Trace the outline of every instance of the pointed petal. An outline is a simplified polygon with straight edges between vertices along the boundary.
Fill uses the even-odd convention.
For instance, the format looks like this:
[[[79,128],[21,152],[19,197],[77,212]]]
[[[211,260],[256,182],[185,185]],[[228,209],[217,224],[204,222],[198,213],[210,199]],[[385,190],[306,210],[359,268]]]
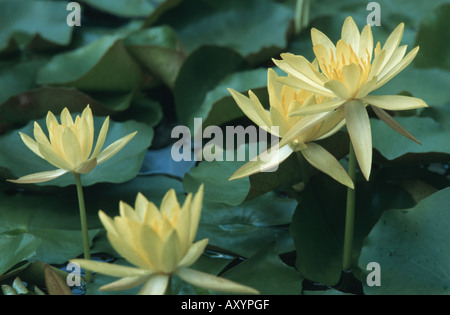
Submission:
[[[224,278],[215,276],[188,268],[182,267],[177,270],[176,274],[182,279],[187,282],[195,286],[216,291],[221,292],[227,293],[246,294],[259,294],[259,292],[251,287],[245,286]]]
[[[169,283],[170,279],[171,278],[167,275],[161,274],[155,274],[150,277],[141,289],[138,294],[139,295],[163,295],[165,292]]]
[[[72,128],[64,128],[62,134],[62,144],[63,144],[65,160],[71,163],[74,167],[78,167],[84,161],[82,155],[80,143],[77,135]]]
[[[373,47],[373,36],[370,25],[366,25],[363,29],[361,33],[360,41],[359,50],[358,54],[361,59],[371,61],[372,59]]]
[[[262,172],[268,171],[276,167],[289,157],[294,151],[287,145],[278,150],[272,148],[266,151],[256,158],[256,160],[252,160],[247,163],[241,167],[231,176],[229,180],[233,180],[243,178],[257,173]]]
[[[119,278],[125,277],[144,276],[148,276],[154,273],[148,270],[131,267],[97,261],[90,260],[84,259],[74,259],[69,261],[78,264],[83,268],[94,272],[114,277],[121,277]]]
[[[182,258],[181,255],[181,244],[176,230],[172,230],[169,234],[165,241],[163,245],[161,259],[162,263],[160,267],[162,272],[167,273],[171,273],[175,270]]]
[[[360,33],[358,28],[352,17],[347,17],[343,25],[343,27],[341,33],[341,37],[343,41],[349,44],[352,48],[354,52],[359,53],[360,39]]]
[[[85,174],[91,172],[97,165],[97,159],[95,158],[91,158],[82,163],[79,167],[74,170],[77,173],[81,174]]]
[[[204,184],[201,184],[197,192],[194,196],[192,200],[190,211],[191,212],[190,225],[190,232],[189,243],[193,242],[196,236],[201,214],[204,195]]]
[[[313,115],[306,116],[294,125],[289,131],[281,140],[278,147],[283,147],[289,144],[293,141],[309,131],[313,128],[317,126],[317,125],[325,120],[333,114],[333,112],[323,112],[325,113],[320,113]],[[306,139],[310,141],[315,139]]]
[[[284,53],[286,54],[282,54],[282,58],[294,69],[299,72],[303,74],[317,84],[322,85],[325,79],[323,75],[321,76],[319,72],[313,70],[313,67],[309,61],[304,57],[300,55],[296,55],[288,53]]]
[[[57,178],[67,173],[68,173],[68,171],[63,169],[58,169],[56,170],[37,173],[25,176],[15,180],[7,180],[10,182],[20,184],[30,184],[46,182]]]
[[[209,240],[207,239],[203,239],[192,244],[187,253],[183,258],[179,264],[180,267],[188,267],[195,263],[202,254],[204,251],[207,245]]]
[[[382,50],[386,50],[386,57],[381,68],[384,68],[399,45],[401,41],[404,31],[404,23],[400,23],[396,28],[390,35],[383,46]]]
[[[356,64],[352,63],[353,64],[348,65],[343,68],[343,77],[344,83],[351,96],[354,97],[357,93],[359,89],[360,85],[360,78],[361,74],[360,69]]]
[[[98,212],[99,218],[104,227],[108,233],[116,234],[116,235],[118,234],[116,230],[114,225],[114,221],[107,215],[101,210]]]
[[[345,116],[348,130],[360,168],[366,180],[369,180],[372,163],[372,142],[370,121],[364,104],[360,101],[351,101],[344,104]]]
[[[42,154],[40,152],[38,147],[38,143],[32,139],[32,138],[25,134],[21,132],[19,132],[19,134],[22,140],[27,147],[34,153],[40,157],[43,158]]]
[[[69,161],[66,160],[60,156],[50,147],[46,145],[39,143],[39,150],[46,161],[47,161],[58,168],[63,169],[70,171],[74,170],[74,165]]]
[[[379,88],[389,81],[405,68],[413,61],[417,54],[419,50],[419,47],[416,47],[408,53],[403,59],[386,74],[385,74],[383,78],[379,78],[380,81],[378,83],[376,87],[377,89]]]
[[[74,122],[70,113],[68,109],[66,108],[64,108],[62,112],[60,117],[61,119],[61,123],[64,125],[69,126],[74,124]]]
[[[390,127],[397,132],[401,134],[407,138],[419,144],[421,144],[419,140],[418,140],[407,130],[399,123],[386,112],[382,109],[375,106],[371,106],[377,116],[383,121]]]
[[[264,108],[259,101],[254,102],[255,98],[251,99],[236,91],[230,88],[227,89],[237,104],[244,114],[258,126],[265,126],[269,127],[271,124],[270,118]]]
[[[307,161],[313,166],[319,170],[330,176],[337,181],[344,185],[353,189],[354,185],[352,180],[340,163],[337,161],[335,157],[322,147],[320,145],[313,143],[309,143],[306,149],[301,150],[301,152]]]
[[[324,84],[325,87],[333,92],[335,96],[336,96],[341,99],[346,100],[350,99],[352,95],[351,95],[349,90],[347,88],[341,81],[335,80],[330,80]]]
[[[371,105],[387,110],[407,110],[428,107],[428,106],[423,100],[418,98],[400,95],[368,95],[361,100]]]
[[[336,109],[346,102],[346,100],[339,99],[317,104],[307,106],[293,112],[292,112],[290,116],[303,116],[312,115],[320,113],[328,112],[332,111]]]
[[[98,154],[97,159],[97,164],[99,164],[103,163],[112,157],[120,151],[137,133],[138,132],[134,132],[116,141],[101,152]]]
[[[329,52],[331,48],[331,51],[335,52],[335,46],[331,40],[323,33],[315,28],[312,28],[311,31],[311,37],[313,45],[314,46],[319,45],[323,45]]]
[[[98,136],[96,145],[93,152],[91,156],[94,157],[98,157],[99,154],[104,144],[108,130],[109,126],[109,117],[107,117],[104,122],[102,126]]]
[[[122,291],[131,289],[136,287],[142,284],[148,280],[150,276],[146,275],[147,276],[140,276],[124,277],[118,280],[106,285],[101,286],[98,291]]]

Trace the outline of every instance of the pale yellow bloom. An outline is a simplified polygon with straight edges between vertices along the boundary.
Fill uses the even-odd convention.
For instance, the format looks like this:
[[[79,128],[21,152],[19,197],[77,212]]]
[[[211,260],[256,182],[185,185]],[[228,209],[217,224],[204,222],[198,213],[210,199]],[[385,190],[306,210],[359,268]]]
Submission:
[[[345,123],[343,110],[338,110],[332,113],[292,117],[292,113],[304,108],[309,108],[328,101],[328,98],[300,89],[295,89],[278,81],[279,77],[273,69],[268,69],[268,89],[270,105],[270,110],[266,111],[254,93],[249,90],[249,98],[231,89],[229,91],[241,110],[257,125],[282,139],[278,147],[273,147],[268,155],[263,154],[243,166],[232,175],[231,180],[248,176],[260,172],[269,170],[281,163],[294,152],[300,152],[310,164],[345,185],[353,188],[353,182],[336,158],[322,147],[312,141],[323,139],[336,133]]]
[[[102,150],[108,130],[109,124],[109,117],[106,118],[100,131],[94,150],[92,151],[94,140],[94,124],[92,112],[88,105],[79,117],[79,114],[74,121],[67,107],[61,112],[61,124],[52,112],[48,112],[46,120],[47,129],[50,137],[48,138],[38,123],[34,123],[34,140],[26,134],[20,133],[21,138],[27,147],[37,155],[51,164],[58,168],[57,170],[33,174],[22,177],[16,180],[8,180],[11,182],[24,184],[29,183],[38,183],[48,181],[59,177],[69,172],[80,174],[84,174],[90,172],[98,165],[105,162],[113,156],[119,151],[134,137],[137,132],[132,133],[118,140],[103,150]]]
[[[141,194],[137,196],[134,209],[129,205],[123,202],[120,203],[120,215],[113,219],[107,216],[103,211],[99,211],[99,216],[107,232],[107,236],[111,245],[119,254],[136,267],[130,267],[88,260],[78,259],[72,260],[83,268],[114,277],[122,278],[99,289],[117,291],[130,289],[143,284],[139,292],[140,295],[157,295],[164,294],[169,283],[171,275],[176,275],[193,285],[217,291],[254,294],[259,292],[253,289],[234,282],[189,268],[201,256],[208,242],[208,238],[194,242],[200,218],[203,198],[203,184],[194,196],[188,195],[183,205],[180,207],[174,189],[169,190],[164,197],[159,210]]]
[[[280,81],[293,87],[304,89],[329,98],[330,101],[296,111],[293,115],[306,115],[332,111],[339,108],[344,108],[346,123],[358,161],[364,176],[368,179],[370,174],[372,159],[372,144],[370,122],[365,107],[370,104],[379,117],[394,129],[412,140],[417,141],[384,110],[406,110],[427,107],[426,103],[419,98],[397,95],[368,95],[373,91],[381,87],[394,77],[412,62],[418,52],[419,47],[415,47],[406,55],[407,45],[400,46],[405,24],[400,24],[388,38],[383,46],[378,42],[374,48],[371,26],[366,25],[361,33],[352,18],[348,17],[345,21],[342,30],[341,38],[335,46],[327,36],[318,30],[313,28],[311,32],[314,52],[317,60],[312,64],[303,57],[287,53],[281,55],[282,60],[274,60],[275,64],[288,73],[288,77],[280,78]]]

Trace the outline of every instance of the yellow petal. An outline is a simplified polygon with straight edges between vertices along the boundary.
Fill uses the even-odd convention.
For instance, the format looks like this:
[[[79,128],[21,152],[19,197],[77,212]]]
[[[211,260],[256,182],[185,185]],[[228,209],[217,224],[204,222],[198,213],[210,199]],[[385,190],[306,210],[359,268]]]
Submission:
[[[400,95],[369,95],[361,99],[363,101],[374,106],[387,110],[407,110],[427,107],[428,105],[421,99],[413,97]]]
[[[46,161],[47,161],[58,168],[66,170],[71,171],[74,169],[74,165],[69,161],[66,160],[57,154],[56,153],[52,148],[47,146],[48,145],[39,144],[39,150]]]
[[[377,89],[379,88],[389,81],[405,68],[413,61],[417,54],[419,50],[419,47],[416,47],[408,53],[403,59],[386,74],[385,74],[383,78],[379,78],[379,81],[376,87]]]
[[[123,278],[121,277],[149,276],[154,272],[147,270],[115,264],[96,261],[83,259],[74,259],[69,261],[78,264],[83,268],[91,271],[109,276]]]
[[[337,161],[335,157],[322,147],[320,145],[313,143],[309,143],[306,149],[301,150],[301,152],[307,161],[313,166],[342,184],[353,189],[354,185],[352,180],[340,163]]]
[[[199,241],[192,244],[188,251],[179,264],[180,267],[188,267],[195,263],[202,254],[204,251],[208,243],[208,239],[204,239]]]
[[[55,116],[52,112],[49,111],[47,114],[46,119],[47,130],[50,131],[52,128],[52,126],[57,125],[59,124]],[[37,139],[35,135],[36,141]]]
[[[97,163],[100,164],[105,162],[116,154],[137,134],[137,132],[134,132],[116,141],[110,145],[108,147],[98,154],[97,159]]]
[[[180,207],[179,203],[178,202],[176,194],[174,189],[170,189],[164,196],[161,202],[161,207],[160,205],[161,213],[165,213],[170,217],[171,213],[175,211],[179,211]]]
[[[307,77],[316,83],[322,85],[326,80],[326,78],[318,72],[314,70],[314,69],[310,63],[305,57],[288,53],[284,53],[286,54],[282,54],[282,58],[294,69],[300,73],[304,74]]]
[[[259,156],[254,160],[250,161],[241,167],[231,176],[229,180],[233,180],[242,178],[261,172],[269,171],[280,164],[290,156],[294,152],[289,146],[286,145],[278,150],[272,148]]]
[[[386,51],[386,57],[383,63],[382,68],[385,66],[392,56],[395,50],[396,50],[400,43],[404,32],[404,23],[400,23],[396,28],[390,35],[386,41],[382,49],[382,50]]]
[[[40,143],[48,146],[52,146],[51,145],[47,137],[40,126],[36,121],[34,124],[34,135],[35,139],[38,144]]]
[[[96,158],[92,158],[83,162],[79,167],[74,170],[74,172],[81,174],[85,174],[91,172],[97,165],[97,160]]]
[[[61,113],[61,124],[66,125],[64,126],[69,126],[74,124],[72,117],[68,109],[66,108],[65,107]]]
[[[361,33],[359,48],[359,50],[358,54],[361,59],[371,61],[372,59],[373,47],[373,36],[370,25],[366,25],[363,29]]]
[[[360,44],[360,33],[358,28],[356,24],[352,18],[351,17],[347,17],[343,25],[342,31],[341,32],[341,36],[342,40],[346,42],[348,44],[350,44],[354,52],[358,53]]]
[[[155,274],[150,277],[141,289],[138,294],[139,295],[163,295],[165,292],[171,278],[167,275],[159,274]]]
[[[380,71],[379,77],[382,78],[392,70],[395,66],[399,64],[404,57],[406,53],[407,47],[407,45],[403,45],[395,50],[389,61],[386,64],[381,72]]]
[[[92,157],[98,157],[99,154],[104,144],[108,130],[109,126],[109,117],[107,117],[104,122],[102,126],[98,136],[96,145],[92,154]]]
[[[82,155],[81,148],[77,135],[72,128],[65,128],[63,131],[61,140],[63,145],[64,151],[65,160],[71,163],[75,167],[79,167],[84,160]]]
[[[376,107],[377,106],[372,106],[372,108],[376,115],[384,122],[394,130],[409,139],[419,144],[421,144],[419,140],[418,140],[408,131],[399,123],[395,120],[386,112],[380,108]]]
[[[135,221],[139,221],[138,215],[130,205],[122,201],[120,201],[119,204],[119,212],[121,217],[125,217],[131,220]]]
[[[352,96],[347,88],[341,81],[337,80],[330,80],[324,84],[325,87],[333,92],[335,96],[336,96],[341,99],[346,100],[350,99]]]
[[[247,286],[242,285],[230,280],[220,277],[215,276],[188,268],[182,267],[177,270],[176,274],[182,279],[187,282],[193,285],[198,287],[216,291],[225,293],[248,294],[259,294],[259,291]]]
[[[232,89],[228,88],[229,92],[237,104],[244,114],[258,126],[265,126],[269,127],[271,124],[270,118],[265,110],[258,100],[258,102],[253,102],[251,99]],[[251,92],[249,90],[249,95]],[[252,99],[255,100],[255,98]]]
[[[201,214],[204,195],[204,184],[201,184],[197,192],[194,196],[191,205],[190,213],[191,211],[190,222],[190,234],[189,243],[192,243],[195,239],[199,223]]]
[[[162,272],[167,273],[172,273],[177,267],[182,258],[182,253],[180,240],[176,231],[177,230],[172,230],[168,236],[165,240],[163,244],[161,260],[162,263],[159,267]]]
[[[284,136],[279,144],[279,148],[289,144],[298,138],[307,133],[312,129],[329,117],[333,112],[325,112],[323,113],[319,113],[315,115],[310,115],[305,117],[293,126],[285,136]],[[314,139],[307,139],[308,141]]]
[[[12,180],[7,180],[7,181],[18,184],[29,184],[46,182],[57,178],[67,173],[69,171],[62,169],[56,169],[58,170],[42,172],[29,175],[18,178],[20,179]]]
[[[360,87],[360,79],[361,73],[360,69],[357,65],[353,63],[343,67],[343,77],[344,83],[351,96],[354,97],[357,93]]]
[[[370,121],[364,105],[361,101],[349,101],[344,106],[346,122],[348,131],[352,142],[356,157],[360,167],[361,171],[366,179],[369,180],[372,163],[372,142]]]
[[[291,113],[291,116],[304,116],[317,114],[332,111],[339,107],[346,102],[346,100],[338,99],[318,104],[311,105],[306,107],[304,107]]]
[[[40,152],[38,147],[38,143],[32,139],[32,138],[27,135],[22,133],[23,132],[19,132],[21,138],[24,143],[31,151],[37,155],[42,158],[44,158]]]
[[[319,45],[323,45],[328,51],[332,50],[334,54],[335,50],[335,46],[331,40],[323,33],[315,28],[312,28],[311,31],[311,36],[312,42],[314,46]]]
[[[122,291],[131,289],[136,287],[148,281],[151,276],[140,276],[124,277],[118,280],[113,282],[106,285],[101,286],[98,290],[101,291]]]
[[[114,221],[102,211],[101,210],[98,212],[99,218],[100,220],[107,232],[109,233],[118,235],[118,234],[115,228]]]

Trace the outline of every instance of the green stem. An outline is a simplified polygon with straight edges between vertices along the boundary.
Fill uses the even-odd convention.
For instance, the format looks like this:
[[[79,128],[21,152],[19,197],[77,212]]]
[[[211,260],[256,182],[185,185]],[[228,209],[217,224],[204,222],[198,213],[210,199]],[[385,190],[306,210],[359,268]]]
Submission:
[[[303,184],[306,186],[309,181],[308,163],[301,152],[302,151],[297,151],[296,153],[299,164],[300,171]]]
[[[75,178],[77,189],[78,200],[80,213],[81,226],[82,230],[82,235],[84,254],[84,259],[91,260],[90,249],[87,220],[85,204],[82,186],[81,179],[81,175],[77,173],[73,173]],[[93,280],[91,271],[85,270],[85,278],[87,282],[91,282]]]
[[[355,207],[355,189],[347,188],[347,203],[346,210],[345,233],[344,239],[343,258],[343,271],[350,271],[352,263],[352,255],[353,243],[354,229]],[[349,161],[348,172],[350,177],[356,186],[356,158],[354,150],[350,140]]]
[[[164,295],[172,295],[172,278],[173,277],[169,276],[168,284],[165,292]]]

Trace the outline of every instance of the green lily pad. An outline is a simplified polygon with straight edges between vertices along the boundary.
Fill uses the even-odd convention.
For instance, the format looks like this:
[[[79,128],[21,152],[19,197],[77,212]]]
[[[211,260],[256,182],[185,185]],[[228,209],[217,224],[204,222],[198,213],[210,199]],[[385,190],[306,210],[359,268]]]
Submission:
[[[323,175],[313,177],[301,194],[301,201],[294,214],[290,229],[297,253],[296,266],[302,276],[310,280],[330,286],[336,285],[341,277],[342,267],[342,253],[344,237],[346,198],[346,187]],[[353,266],[357,267],[357,259],[362,246],[362,242],[385,209],[389,209],[393,205],[406,208],[413,204],[408,194],[399,186],[387,183],[386,173],[372,173],[370,182],[357,182],[356,193],[355,226],[353,250]]]
[[[252,256],[223,274],[223,277],[251,287],[258,290],[262,295],[297,295],[301,294],[302,283],[303,279],[296,270],[286,265],[282,262],[275,249],[274,244],[270,244],[261,249]]]
[[[30,234],[10,235],[4,234],[0,234],[0,249],[2,254],[0,257],[0,275],[4,274],[8,270],[18,263],[33,256],[40,243],[39,239],[34,236]]]
[[[439,153],[446,156],[450,154],[449,137],[449,130],[431,118],[427,117],[420,117],[413,116],[409,117],[395,117],[395,119],[419,140],[423,144],[421,145],[405,138],[401,135],[393,130],[380,120],[375,119],[371,119],[372,134],[373,140],[373,147],[383,156],[389,160],[394,160],[402,158],[414,160],[411,154],[417,155],[416,161],[430,162],[433,158],[433,154]],[[430,158],[426,158],[427,154]]]
[[[231,181],[228,180],[234,172],[241,166],[243,165],[243,162],[219,161],[213,161],[211,162],[202,162],[196,167],[191,169],[191,171],[185,175],[183,182],[184,187],[187,192],[196,192],[201,184],[204,184],[205,193],[204,200],[205,200],[232,205],[240,205],[246,198],[250,188],[250,183],[248,178],[239,179]]]
[[[173,26],[187,51],[192,52],[204,45],[213,45],[227,47],[234,50],[243,56],[252,64],[257,64],[266,60],[278,52],[282,51],[287,45],[287,34],[294,12],[283,6],[272,1],[262,0],[248,0],[244,1],[234,0],[225,1],[205,0],[190,0],[183,3],[162,17],[160,22]]]
[[[136,60],[140,61],[151,73],[160,79],[168,86],[173,89],[177,77],[181,67],[186,59],[186,54],[182,49],[176,34],[170,26],[161,26],[147,29],[137,32],[126,38],[125,43],[127,49]]]
[[[132,90],[139,85],[142,77],[142,73],[140,67],[129,54],[123,44],[119,36],[111,35],[113,36],[105,36],[83,47],[67,52],[56,55],[40,70],[37,76],[37,84],[42,85],[59,85],[72,86],[83,90],[98,91],[107,91],[124,92]]]
[[[138,131],[137,135],[120,151],[108,161],[97,166],[94,170],[87,174],[81,175],[83,186],[89,186],[101,182],[107,182],[118,183],[128,181],[136,176],[142,164],[145,153],[151,144],[154,132],[152,128],[144,124],[133,121],[128,121],[122,123],[111,121],[104,146],[105,148],[115,141],[133,132]],[[18,133],[19,131],[32,136],[33,122],[30,122],[27,126],[6,134],[0,138],[0,142],[3,148],[9,148],[0,157],[0,170],[3,169],[3,177],[16,178],[30,174],[57,169],[55,167],[37,156],[30,150],[25,145],[21,140]],[[75,184],[72,174],[68,173],[54,180],[39,184],[41,186],[58,186],[62,187]],[[105,118],[101,117],[94,117],[94,123],[97,134]],[[45,120],[42,119],[37,121],[45,132]]]
[[[82,0],[82,2],[86,3],[91,6],[98,9],[108,13],[122,17],[131,18],[141,18],[146,17],[154,19],[165,11],[177,5],[182,1],[180,0],[117,0],[113,2],[106,0]]]
[[[54,1],[37,1],[15,0],[0,0],[2,14],[2,18],[0,22],[0,51],[6,50],[16,43],[21,49],[25,47],[38,37],[45,42],[60,46],[65,46],[69,44],[72,36],[73,28],[67,26],[66,20],[68,12],[66,9],[66,3]]]
[[[445,245],[449,237],[449,231],[448,226],[450,210],[448,201],[450,197],[450,188],[446,188],[433,194],[409,210],[399,210],[395,209],[386,211],[371,231],[364,243],[359,261],[360,268],[364,270],[369,262],[378,262],[381,270],[380,274],[381,286],[369,286],[363,280],[365,294],[398,295],[424,295],[443,294],[448,295],[450,291],[450,280],[448,272],[448,267],[450,263],[450,252]],[[367,276],[369,272],[367,270],[364,275]]]
[[[241,204],[237,206],[232,206],[220,203],[205,201],[204,202],[197,238],[208,238],[210,244],[227,250],[244,257],[250,257],[260,249],[263,244],[274,241],[277,245],[277,251],[281,253],[287,252],[293,249],[287,226],[290,222],[298,201],[292,199],[280,197],[275,192],[271,192],[264,195]]]
[[[204,46],[191,53],[183,65],[175,83],[174,92],[176,111],[180,123],[190,128],[192,133],[194,132],[194,118],[200,118],[205,119],[210,108],[203,109],[203,106],[208,92],[212,90],[228,75],[236,71],[241,70],[244,66],[244,61],[241,56],[229,49],[220,47],[210,46]]]

